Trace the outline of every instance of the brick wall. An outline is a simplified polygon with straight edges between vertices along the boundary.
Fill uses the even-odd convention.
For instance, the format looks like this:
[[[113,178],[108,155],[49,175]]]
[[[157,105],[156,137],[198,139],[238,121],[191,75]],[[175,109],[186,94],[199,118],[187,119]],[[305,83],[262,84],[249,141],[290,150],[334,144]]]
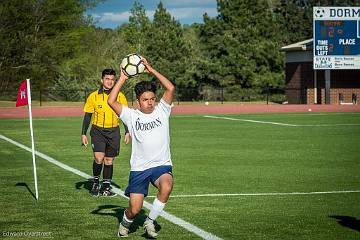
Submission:
[[[314,104],[314,73],[312,67],[313,67],[311,62],[300,62],[296,63],[286,63],[286,89],[287,87],[286,93],[289,104]],[[343,103],[351,103],[353,99],[353,94],[356,94],[358,101],[360,100],[360,70],[331,70],[331,79],[330,102],[332,104],[340,104],[340,94]],[[325,70],[317,70],[317,100],[318,104],[325,104]]]

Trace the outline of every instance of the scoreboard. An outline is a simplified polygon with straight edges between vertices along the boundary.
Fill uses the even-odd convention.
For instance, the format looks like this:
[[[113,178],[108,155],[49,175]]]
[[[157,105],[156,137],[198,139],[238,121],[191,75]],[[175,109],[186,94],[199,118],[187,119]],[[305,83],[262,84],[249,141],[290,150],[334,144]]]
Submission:
[[[313,69],[360,69],[360,7],[313,7],[313,14]]]

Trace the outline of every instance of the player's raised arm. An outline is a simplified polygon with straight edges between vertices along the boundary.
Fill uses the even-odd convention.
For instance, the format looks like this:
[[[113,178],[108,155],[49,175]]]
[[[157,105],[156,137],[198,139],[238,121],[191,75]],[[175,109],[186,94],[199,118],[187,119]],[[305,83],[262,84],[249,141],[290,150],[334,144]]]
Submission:
[[[120,68],[120,77],[118,81],[117,81],[109,95],[108,102],[109,106],[120,116],[122,109],[122,104],[117,101],[117,97],[120,90],[123,84],[124,84],[128,77],[126,76]]]
[[[169,80],[164,76],[156,70],[150,66],[150,65],[145,58],[142,58],[143,62],[146,67],[146,72],[147,72],[155,76],[160,82],[165,89],[165,91],[162,97],[162,99],[170,105],[172,104],[174,92],[175,92],[175,87],[170,80]]]

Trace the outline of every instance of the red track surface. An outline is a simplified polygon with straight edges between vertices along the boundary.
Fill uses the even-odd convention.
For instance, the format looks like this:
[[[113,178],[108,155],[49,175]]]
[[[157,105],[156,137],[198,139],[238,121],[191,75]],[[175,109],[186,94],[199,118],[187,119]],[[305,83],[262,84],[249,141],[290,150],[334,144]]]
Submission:
[[[264,113],[287,112],[360,112],[360,105],[291,105],[293,104],[286,105],[275,105],[237,104],[211,105],[211,102],[210,105],[175,105],[171,114],[224,114],[247,113]],[[33,107],[32,110],[33,117],[44,117],[79,116],[83,116],[82,107]],[[21,107],[17,108],[0,108],[0,118],[28,118],[28,111],[27,107]]]

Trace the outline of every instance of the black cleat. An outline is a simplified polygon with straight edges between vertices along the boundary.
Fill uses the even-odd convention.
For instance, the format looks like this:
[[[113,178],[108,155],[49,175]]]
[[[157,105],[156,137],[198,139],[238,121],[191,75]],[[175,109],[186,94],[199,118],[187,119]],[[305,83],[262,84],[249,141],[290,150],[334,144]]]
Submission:
[[[96,197],[98,197],[100,192],[100,184],[98,183],[93,183],[92,189],[90,191],[91,196]]]
[[[107,189],[102,190],[101,194],[103,195],[101,196],[109,197],[113,197],[117,195],[117,194],[111,191],[110,188],[105,188]]]

